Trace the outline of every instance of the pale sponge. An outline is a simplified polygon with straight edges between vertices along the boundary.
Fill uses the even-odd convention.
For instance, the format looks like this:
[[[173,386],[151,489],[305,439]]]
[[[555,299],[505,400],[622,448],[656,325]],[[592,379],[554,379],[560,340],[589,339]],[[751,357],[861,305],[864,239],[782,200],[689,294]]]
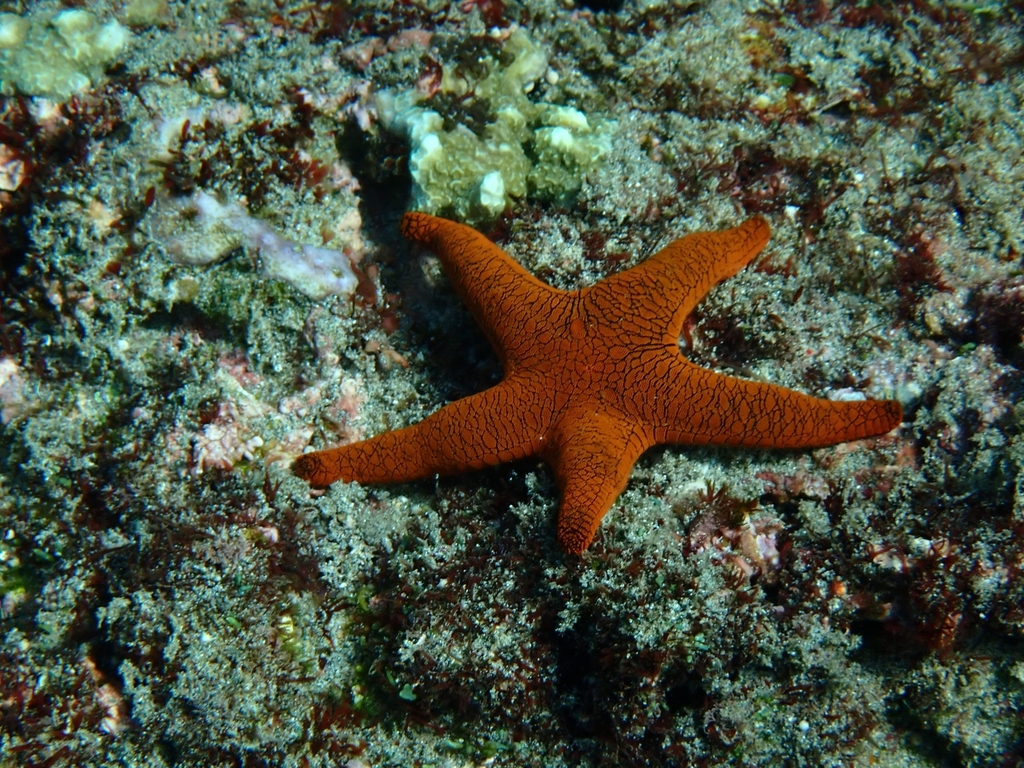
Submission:
[[[264,276],[285,281],[312,299],[321,300],[330,295],[352,295],[358,284],[352,259],[342,251],[297,243],[280,235],[264,222],[251,216],[237,203],[222,203],[206,192],[198,192],[194,197],[163,203],[151,216],[151,233],[174,262],[197,266],[215,263],[242,245],[258,250]]]
[[[130,40],[130,32],[116,20],[102,22],[91,12],[75,9],[60,12],[46,20],[39,15],[24,17],[9,13],[0,14],[0,89],[4,92],[43,96],[63,101],[92,87],[102,76],[104,67],[114,61]]]

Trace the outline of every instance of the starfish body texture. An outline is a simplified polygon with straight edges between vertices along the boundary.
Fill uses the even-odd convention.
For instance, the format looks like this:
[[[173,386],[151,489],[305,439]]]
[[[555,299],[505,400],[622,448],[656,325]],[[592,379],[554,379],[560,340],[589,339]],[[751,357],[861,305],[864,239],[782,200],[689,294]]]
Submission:
[[[687,315],[715,283],[733,275],[765,247],[771,230],[763,218],[754,218],[731,230],[691,234],[675,241],[639,265],[579,291],[560,291],[541,282],[477,231],[457,223],[419,213],[407,213],[402,220],[402,234],[438,254],[453,285],[491,341],[504,366],[505,378],[493,388],[448,404],[421,422],[359,442],[299,456],[293,471],[317,486],[341,480],[365,483],[398,482],[482,468],[533,456],[543,457],[552,468],[562,493],[557,535],[565,551],[579,555],[587,548],[607,511],[624,488],[638,456],[657,443],[708,444],[765,448],[813,448],[883,434],[900,424],[903,412],[897,401],[826,401],[777,386],[718,374],[689,362],[679,350],[678,338]]]

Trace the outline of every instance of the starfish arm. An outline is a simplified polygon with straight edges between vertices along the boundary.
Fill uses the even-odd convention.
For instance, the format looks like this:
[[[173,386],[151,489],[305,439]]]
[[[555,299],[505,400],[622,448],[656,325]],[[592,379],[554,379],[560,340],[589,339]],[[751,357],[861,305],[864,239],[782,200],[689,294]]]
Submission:
[[[448,278],[492,344],[503,364],[519,362],[537,342],[537,335],[544,333],[552,302],[560,292],[537,279],[479,232],[465,225],[421,213],[405,213],[400,230],[405,237],[433,251],[443,264]]]
[[[597,300],[633,309],[623,313],[624,321],[628,317],[637,327],[632,332],[647,335],[657,334],[668,343],[675,345],[686,318],[711,287],[722,280],[735,274],[765,247],[770,237],[770,227],[762,217],[753,217],[737,227],[721,231],[694,233],[674,241],[637,266],[612,276],[595,286],[593,290],[602,294]]]
[[[633,465],[639,457],[653,442],[648,434],[631,422],[604,412],[582,414],[571,411],[562,417],[545,452],[545,457],[552,468],[562,492],[562,497],[558,519],[558,539],[568,554],[582,554],[592,540],[604,516],[626,485]]]
[[[367,440],[298,456],[294,465],[295,474],[315,485],[327,485],[337,480],[366,483],[400,482],[482,468],[520,459],[539,452],[545,427],[537,411],[521,408],[519,404],[530,397],[529,384],[522,380],[507,379],[496,386],[477,394],[452,402],[417,424],[376,436]]]
[[[896,400],[834,401],[813,397],[775,385],[748,381],[715,373],[694,365],[680,356],[657,366],[656,376],[660,383],[656,395],[636,402],[652,425],[658,443],[687,443],[769,448],[815,448],[885,434],[902,423],[902,408]]]

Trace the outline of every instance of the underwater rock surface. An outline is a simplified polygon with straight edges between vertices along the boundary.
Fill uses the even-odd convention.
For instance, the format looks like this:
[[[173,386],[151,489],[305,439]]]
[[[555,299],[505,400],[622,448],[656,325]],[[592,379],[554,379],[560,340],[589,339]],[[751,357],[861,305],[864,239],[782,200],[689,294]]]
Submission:
[[[40,89],[4,70],[0,130],[0,765],[99,766],[1015,765],[1024,760],[1024,330],[1022,326],[1024,13],[1019,3],[572,2],[476,0],[461,2],[84,2],[71,9],[47,0],[22,16],[55,41],[57,15],[77,12],[118,36],[71,87]],[[300,453],[401,427],[498,380],[500,366],[432,256],[401,240],[398,218],[414,207],[473,222],[535,276],[564,290],[585,286],[636,264],[678,236],[766,216],[774,234],[764,255],[707,296],[683,326],[682,351],[701,366],[830,398],[898,398],[906,418],[897,434],[813,451],[764,452],[665,446],[646,453],[582,559],[563,556],[554,537],[558,487],[539,461],[408,485],[311,489],[288,470]],[[276,270],[273,256],[304,250],[334,254],[313,267],[345,282],[337,291]],[[7,14],[0,18],[1,67],[33,31]],[[492,164],[504,130],[516,171]],[[205,230],[201,200],[221,205],[218,225]],[[268,258],[256,235],[280,237]],[[429,169],[431,146],[446,159]]]

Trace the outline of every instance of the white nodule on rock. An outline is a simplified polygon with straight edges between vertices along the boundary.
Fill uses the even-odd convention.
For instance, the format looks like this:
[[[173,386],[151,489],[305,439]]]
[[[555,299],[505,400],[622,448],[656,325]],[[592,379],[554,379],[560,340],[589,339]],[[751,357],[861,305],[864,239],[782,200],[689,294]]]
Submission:
[[[545,122],[549,125],[562,127],[574,131],[586,133],[590,131],[589,123],[585,114],[575,108],[569,107],[557,107],[550,112],[545,118]]]
[[[544,76],[548,67],[548,60],[546,54],[539,46],[535,45],[521,29],[517,29],[510,38],[511,48],[516,57],[506,71],[506,76],[510,81],[517,82],[524,91],[531,90],[535,81]]]
[[[95,23],[95,16],[87,11],[76,9],[69,9],[59,13],[51,20],[51,24],[67,39],[71,39],[91,29]]]
[[[108,60],[113,58],[124,49],[129,39],[129,31],[115,20],[111,20],[100,28],[94,39],[94,48],[100,58]]]
[[[504,181],[500,173],[496,171],[492,171],[484,176],[480,184],[479,192],[480,204],[492,215],[496,216],[504,210],[506,203],[505,186]]]
[[[421,159],[425,159],[437,152],[441,150],[441,144],[438,136],[434,133],[428,133],[422,137],[422,139],[416,148],[414,155],[418,155]]]
[[[512,106],[508,106],[497,110],[496,114],[499,120],[509,127],[509,131],[513,134],[526,128],[528,123],[526,116],[518,109]]]
[[[25,40],[27,36],[29,25],[28,20],[11,13],[0,14],[0,49],[12,48],[21,45]]]
[[[413,178],[417,183],[421,183],[423,174],[426,168],[440,157],[444,151],[438,136],[433,133],[426,133],[419,144],[415,147],[410,156],[410,171]]]
[[[417,108],[407,117],[409,141],[414,146],[420,145],[425,142],[428,136],[432,136],[435,141],[437,140],[437,133],[443,129],[444,121],[438,113],[430,110],[422,110]]]
[[[67,54],[73,60],[89,66],[110,60],[123,49],[129,38],[129,31],[115,20],[111,20],[100,26],[94,14],[81,10],[66,10],[57,14],[51,21],[52,26],[56,29],[68,47]]]
[[[568,151],[572,149],[576,142],[576,140],[570,131],[564,127],[557,126],[547,129],[541,129],[538,134],[542,132],[546,134],[545,138],[549,146],[555,149],[563,151]]]

